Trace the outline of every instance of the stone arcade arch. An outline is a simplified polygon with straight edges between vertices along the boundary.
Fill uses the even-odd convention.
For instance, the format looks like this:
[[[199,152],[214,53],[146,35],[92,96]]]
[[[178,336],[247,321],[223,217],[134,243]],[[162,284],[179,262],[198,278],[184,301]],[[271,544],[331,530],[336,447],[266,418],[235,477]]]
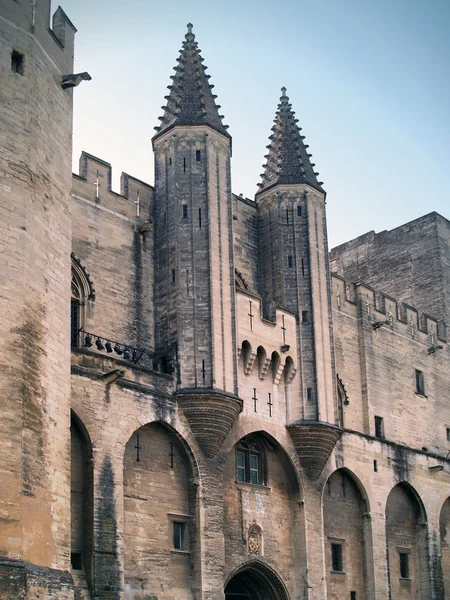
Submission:
[[[446,595],[441,597],[446,597],[450,596],[450,496],[443,504],[440,514],[440,522],[439,520],[440,531],[441,560],[443,579],[443,587]]]
[[[226,572],[242,573],[228,587],[226,593],[230,599],[239,600],[239,596],[233,597],[233,593],[240,593],[243,598],[268,599],[285,597],[274,595],[260,571],[249,570],[249,561],[257,559],[255,565],[270,563],[279,573],[288,586],[294,585],[295,565],[305,564],[305,536],[300,487],[297,474],[288,455],[280,444],[265,431],[255,431],[238,440],[228,454],[224,469],[224,527]]]
[[[225,587],[225,600],[289,600],[289,595],[280,577],[269,567],[265,564],[259,561],[251,561],[238,569],[230,576]]]
[[[359,481],[346,469],[339,469],[330,476],[325,486],[323,494],[323,513],[327,587],[328,598],[350,598],[357,600],[365,600],[372,597],[370,591],[371,587],[368,575],[372,570],[372,566],[369,562],[367,554],[372,547],[371,538],[370,510],[366,494]]]
[[[389,494],[386,505],[386,526],[387,556],[389,587],[389,600],[427,600],[431,597],[429,583],[427,529],[427,519],[423,505],[416,491],[405,481],[395,486]]]
[[[87,588],[92,589],[93,581],[93,471],[92,446],[88,432],[76,414],[71,410],[71,564],[77,589]]]
[[[189,449],[179,435],[166,424],[155,422],[146,425],[135,431],[127,443],[125,448],[123,485],[124,501],[124,564],[125,598],[144,597],[157,597],[161,600],[167,599],[192,600],[195,583],[191,579],[196,552],[197,508],[195,474]]]

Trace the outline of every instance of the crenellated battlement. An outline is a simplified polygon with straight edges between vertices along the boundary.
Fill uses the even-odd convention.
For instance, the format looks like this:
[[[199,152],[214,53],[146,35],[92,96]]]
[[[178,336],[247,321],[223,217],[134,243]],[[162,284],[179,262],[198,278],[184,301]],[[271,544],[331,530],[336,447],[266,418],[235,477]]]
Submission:
[[[447,335],[445,323],[426,313],[420,312],[414,307],[406,303],[399,302],[391,296],[376,290],[363,282],[351,283],[336,273],[332,273],[331,277],[332,283],[332,304],[333,310],[340,311],[356,318],[358,305],[367,313],[374,329],[382,327],[397,328],[403,329],[403,332],[427,344],[429,348],[436,346],[438,340],[447,343]]]
[[[51,0],[20,3],[8,1],[2,9],[3,19],[25,34],[17,37],[13,40],[17,50],[27,54],[29,47],[27,40],[34,37],[60,70],[62,74],[72,74],[73,67],[74,41],[76,29],[60,5],[51,17]]]
[[[79,161],[79,175],[73,173],[73,183],[72,192],[75,197],[92,203],[96,206],[126,217],[131,220],[138,218],[144,221],[150,221],[150,213],[152,204],[154,187],[122,171],[120,182],[120,194],[112,190],[112,167],[110,163],[83,151]]]

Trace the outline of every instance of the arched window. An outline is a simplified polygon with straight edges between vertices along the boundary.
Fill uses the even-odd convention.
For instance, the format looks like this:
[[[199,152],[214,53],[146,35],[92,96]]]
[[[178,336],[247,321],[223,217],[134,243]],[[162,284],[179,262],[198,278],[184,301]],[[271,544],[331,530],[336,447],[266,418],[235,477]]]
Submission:
[[[87,300],[95,300],[95,292],[89,274],[76,256],[72,252],[71,271],[72,276],[71,281],[71,347],[78,347],[81,343],[80,330],[85,329]]]
[[[236,446],[236,482],[247,483],[257,485],[266,485],[265,451],[262,445],[254,437],[243,438]]]

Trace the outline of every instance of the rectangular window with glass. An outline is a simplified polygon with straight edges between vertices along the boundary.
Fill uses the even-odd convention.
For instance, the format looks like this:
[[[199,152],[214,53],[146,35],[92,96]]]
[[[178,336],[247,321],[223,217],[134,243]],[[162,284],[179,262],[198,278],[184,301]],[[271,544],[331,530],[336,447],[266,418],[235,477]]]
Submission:
[[[410,576],[409,571],[409,554],[405,552],[399,552],[400,570],[400,577],[404,579],[409,579]]]
[[[254,436],[241,439],[236,448],[236,482],[263,486],[267,485],[266,479],[265,460],[264,448]]]
[[[245,456],[244,452],[240,451],[236,451],[237,469],[237,481],[240,482],[245,482]]]
[[[261,484],[260,483],[260,475],[259,477],[260,469],[260,454],[250,454],[250,483],[257,485]]]
[[[425,394],[424,376],[423,372],[419,370],[415,370],[415,371],[416,393],[424,396]]]
[[[186,523],[177,522],[173,522],[173,546],[175,550],[184,551],[186,550],[186,534],[185,536],[186,528]]]
[[[342,544],[333,543],[331,544],[332,564],[332,571],[337,572],[343,572],[343,561]]]

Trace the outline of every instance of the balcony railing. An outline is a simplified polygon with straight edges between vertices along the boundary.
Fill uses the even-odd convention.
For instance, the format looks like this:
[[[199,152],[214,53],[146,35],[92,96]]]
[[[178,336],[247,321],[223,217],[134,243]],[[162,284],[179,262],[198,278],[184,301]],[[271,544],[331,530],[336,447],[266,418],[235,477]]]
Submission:
[[[71,348],[83,348],[96,350],[108,354],[114,353],[120,357],[133,363],[133,364],[137,364],[144,354],[146,350],[137,348],[125,343],[108,338],[79,328],[72,336],[71,343]]]

